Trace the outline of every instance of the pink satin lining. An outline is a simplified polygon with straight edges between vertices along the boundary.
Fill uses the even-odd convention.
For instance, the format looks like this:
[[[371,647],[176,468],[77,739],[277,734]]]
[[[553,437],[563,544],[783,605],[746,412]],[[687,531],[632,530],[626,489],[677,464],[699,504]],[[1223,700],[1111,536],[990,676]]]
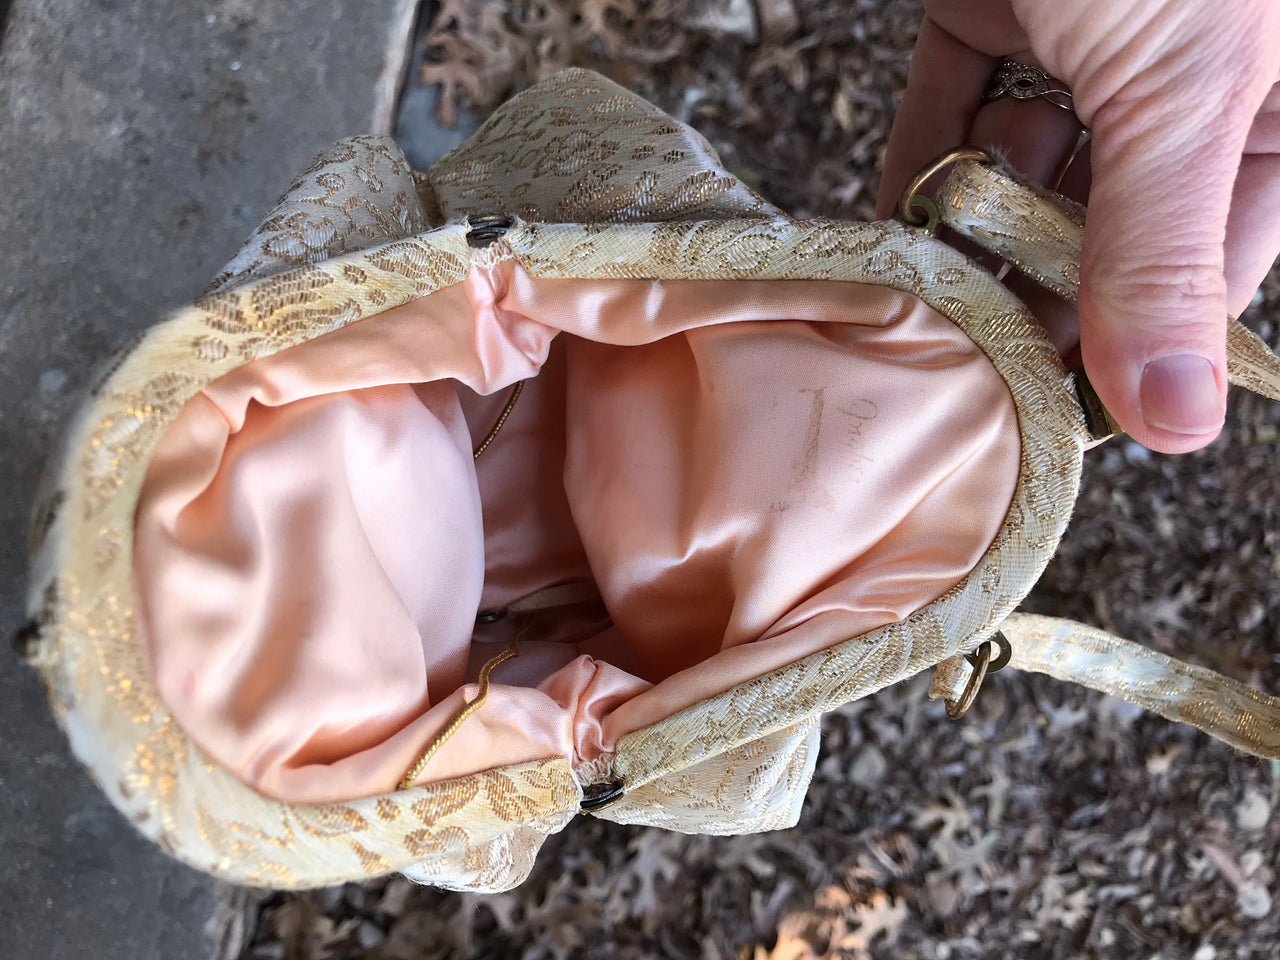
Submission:
[[[881,287],[826,281],[540,281],[506,261],[474,269],[463,283],[236,370],[191,399],[156,449],[137,510],[134,565],[140,632],[159,691],[182,727],[208,754],[263,793],[294,802],[338,801],[390,791],[431,738],[472,698],[478,666],[517,639],[521,656],[496,668],[488,700],[432,757],[424,782],[557,754],[579,762],[612,750],[620,737],[768,670],[911,614],[965,577],[997,534],[1016,485],[1020,447],[1013,401],[994,367],[954,324],[910,295]],[[557,584],[593,583],[604,603],[574,602],[476,627],[477,610],[499,610]],[[515,382],[535,375],[494,444],[474,463],[471,448],[488,432]]]

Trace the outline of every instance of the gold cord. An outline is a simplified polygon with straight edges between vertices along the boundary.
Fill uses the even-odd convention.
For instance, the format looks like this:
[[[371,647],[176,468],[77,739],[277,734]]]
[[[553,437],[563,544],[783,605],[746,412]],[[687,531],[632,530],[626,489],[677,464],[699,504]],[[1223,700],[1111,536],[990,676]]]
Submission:
[[[462,708],[448,725],[423,751],[399,783],[397,789],[402,790],[409,789],[422,773],[434,754],[460,727],[463,723],[485,703],[489,689],[489,675],[496,666],[507,660],[518,656],[518,651],[514,646],[484,663],[478,678],[476,698]]]
[[[514,646],[484,663],[478,678],[476,698],[461,709],[448,725],[423,751],[399,783],[397,789],[404,790],[410,788],[415,780],[421,775],[432,757],[439,749],[460,727],[463,723],[483,705],[487,698],[489,687],[489,675],[496,666],[519,655]],[[502,412],[485,438],[473,451],[473,459],[478,459],[494,440],[509,417],[523,390],[525,381],[518,381]]]
[[[512,394],[500,415],[486,437],[473,451],[473,459],[477,459],[488,447],[496,437],[510,415],[523,390],[525,381],[521,380],[516,383]]]

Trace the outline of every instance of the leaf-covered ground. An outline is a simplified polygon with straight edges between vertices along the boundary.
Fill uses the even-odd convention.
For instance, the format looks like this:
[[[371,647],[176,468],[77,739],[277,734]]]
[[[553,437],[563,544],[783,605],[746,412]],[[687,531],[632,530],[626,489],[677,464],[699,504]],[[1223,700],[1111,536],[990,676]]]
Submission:
[[[517,890],[494,897],[445,893],[394,879],[298,895],[242,895],[228,906],[228,941],[244,960],[311,958],[685,958],[767,960],[822,958],[1270,958],[1280,955],[1280,911],[1271,909],[1280,839],[1280,766],[1245,758],[1193,731],[1137,712],[1123,703],[1049,680],[1007,671],[989,680],[969,717],[950,723],[920,678],[828,716],[818,770],[798,828],[740,839],[691,837],[579,818],[546,844],[532,878]],[[458,103],[480,116],[515,90],[566,65],[591,66],[649,98],[709,137],[728,167],[792,214],[871,218],[878,168],[921,11],[907,0],[447,0],[424,41],[436,59],[420,82],[442,82],[445,119]],[[1280,471],[1276,470],[1280,407],[1236,391],[1227,431],[1209,450],[1179,458],[1157,456],[1121,438],[1090,454],[1076,519],[1028,608],[1087,621],[1271,690],[1280,689]],[[1276,343],[1280,283],[1273,278],[1246,320]]]

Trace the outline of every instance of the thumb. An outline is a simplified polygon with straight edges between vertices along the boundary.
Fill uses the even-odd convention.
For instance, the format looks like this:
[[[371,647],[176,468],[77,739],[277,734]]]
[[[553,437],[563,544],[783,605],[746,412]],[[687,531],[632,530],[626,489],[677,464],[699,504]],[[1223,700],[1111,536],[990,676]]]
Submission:
[[[1213,92],[1182,82],[1140,77],[1128,86],[1146,93],[1100,104],[1093,112],[1093,176],[1082,260],[1079,307],[1082,357],[1092,383],[1109,410],[1132,437],[1147,447],[1174,454],[1205,446],[1220,432],[1225,414],[1227,285],[1224,276],[1224,243],[1234,184],[1251,123],[1267,87],[1233,69],[1234,78],[1218,73]],[[1204,62],[1174,70],[1174,75],[1205,77]]]

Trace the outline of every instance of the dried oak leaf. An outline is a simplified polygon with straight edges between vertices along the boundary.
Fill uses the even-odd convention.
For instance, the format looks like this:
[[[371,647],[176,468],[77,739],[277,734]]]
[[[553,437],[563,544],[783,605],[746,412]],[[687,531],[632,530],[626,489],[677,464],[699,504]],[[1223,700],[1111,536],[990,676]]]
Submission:
[[[634,21],[639,16],[635,0],[583,0],[576,11],[580,19],[579,37],[584,40],[598,39],[607,55],[615,57],[628,38],[620,25]]]
[[[448,33],[442,33],[431,37],[431,44],[444,49],[445,53],[439,62],[426,63],[421,66],[421,81],[426,84],[439,84],[438,119],[445,127],[454,127],[457,122],[457,99],[460,91],[464,92],[471,103],[482,103],[485,98],[485,88],[479,74],[481,63],[478,52],[469,44],[458,37]]]

